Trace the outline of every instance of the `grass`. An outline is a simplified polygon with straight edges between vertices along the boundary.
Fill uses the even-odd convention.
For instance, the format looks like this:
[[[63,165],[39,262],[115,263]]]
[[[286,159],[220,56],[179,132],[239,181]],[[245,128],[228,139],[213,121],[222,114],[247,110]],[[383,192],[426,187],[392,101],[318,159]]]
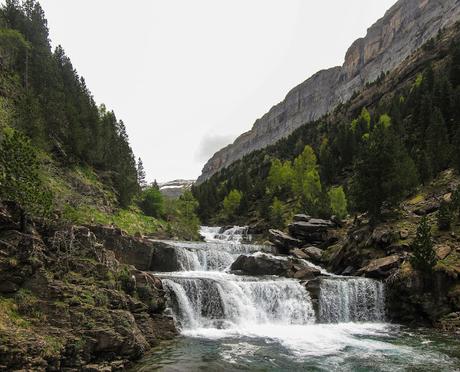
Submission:
[[[9,329],[12,325],[21,328],[30,328],[30,323],[21,316],[18,311],[18,307],[14,300],[8,298],[0,297],[0,330],[5,329]]]
[[[92,206],[84,205],[78,208],[67,206],[64,209],[63,217],[68,220],[76,224],[91,224],[114,225],[131,235],[138,233],[145,235],[152,234],[165,228],[164,223],[152,217],[143,215],[140,211],[135,208],[125,209],[121,209],[112,214],[104,212]]]

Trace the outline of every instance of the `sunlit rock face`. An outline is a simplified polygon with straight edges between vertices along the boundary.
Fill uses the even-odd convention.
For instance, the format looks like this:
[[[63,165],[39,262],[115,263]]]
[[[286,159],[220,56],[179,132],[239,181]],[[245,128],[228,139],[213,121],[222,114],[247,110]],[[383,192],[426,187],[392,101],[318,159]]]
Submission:
[[[368,82],[375,81],[381,73],[393,70],[407,57],[431,38],[437,35],[439,30],[460,20],[460,0],[400,0],[379,20],[368,30],[366,36],[355,41],[347,51],[343,66],[320,71],[290,91],[284,100],[255,122],[251,130],[239,136],[234,143],[218,151],[205,165],[197,183],[203,182],[221,169],[226,167],[247,154],[270,145],[287,136],[300,126],[318,118],[330,111],[339,103],[347,101],[355,91],[359,90]]]

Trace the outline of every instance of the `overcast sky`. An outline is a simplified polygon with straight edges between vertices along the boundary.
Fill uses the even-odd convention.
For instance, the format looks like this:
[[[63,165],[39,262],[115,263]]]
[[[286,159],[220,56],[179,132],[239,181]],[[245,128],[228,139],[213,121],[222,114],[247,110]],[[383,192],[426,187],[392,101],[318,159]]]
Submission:
[[[39,0],[46,13],[53,45],[62,45],[79,74],[85,77],[97,103],[104,103],[125,122],[136,157],[140,156],[143,160],[149,180],[167,181],[178,178],[194,179],[199,175],[204,164],[214,152],[234,140],[239,134],[250,129],[255,120],[284,98],[288,91],[319,70],[342,64],[346,50],[356,38],[364,36],[368,27],[384,14],[396,0],[160,0]]]

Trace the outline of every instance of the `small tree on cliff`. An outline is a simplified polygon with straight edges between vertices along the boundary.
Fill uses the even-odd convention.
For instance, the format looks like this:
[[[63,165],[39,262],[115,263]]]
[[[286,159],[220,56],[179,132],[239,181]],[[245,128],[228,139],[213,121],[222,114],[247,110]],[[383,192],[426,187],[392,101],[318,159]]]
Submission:
[[[429,224],[426,216],[424,216],[421,221],[417,229],[416,238],[412,244],[413,256],[411,262],[414,268],[421,271],[425,272],[429,272],[436,264],[436,254],[433,249],[433,243],[431,235],[431,227]]]
[[[21,230],[24,231],[28,214],[41,215],[45,215],[50,211],[52,200],[51,193],[44,188],[39,175],[39,164],[37,160],[37,156],[34,148],[26,137],[19,132],[7,127],[4,131],[4,137],[0,144],[0,200],[15,202],[20,206],[20,212]]]

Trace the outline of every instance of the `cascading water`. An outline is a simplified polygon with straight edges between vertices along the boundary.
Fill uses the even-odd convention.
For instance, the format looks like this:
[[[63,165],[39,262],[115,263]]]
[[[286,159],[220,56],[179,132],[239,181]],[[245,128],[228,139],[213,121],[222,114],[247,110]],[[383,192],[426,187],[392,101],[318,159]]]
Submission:
[[[376,321],[385,321],[385,316],[384,308],[385,300],[383,283],[371,279],[363,278],[340,278],[336,277],[334,278],[321,280],[319,302],[319,321],[327,323],[337,322]]]
[[[226,271],[240,254],[258,254],[262,247],[240,243],[251,239],[247,234],[247,228],[236,226],[227,230],[217,227],[202,227],[201,234],[207,241],[203,243],[171,243],[175,248],[178,265],[183,271],[159,274],[169,294],[171,307],[182,330],[191,330],[199,328],[227,328],[266,324],[291,325],[295,324],[300,325],[311,324],[319,321],[326,323],[356,321],[382,321],[384,312],[383,284],[370,279],[333,277],[321,280],[319,302],[319,313],[316,317],[310,294],[298,280],[273,277],[265,278],[233,275]]]
[[[187,243],[181,242],[166,242],[175,251],[169,258],[177,260],[175,267],[181,271],[156,273],[160,277],[169,296],[169,306],[184,337],[177,341],[171,349],[162,349],[144,362],[146,367],[139,367],[138,371],[150,371],[152,366],[174,371],[213,370],[225,371],[242,370],[271,370],[371,371],[378,370],[393,371],[410,369],[417,370],[432,370],[436,368],[448,371],[457,370],[459,359],[448,356],[427,341],[424,335],[420,335],[416,342],[406,341],[414,336],[413,331],[404,333],[399,326],[384,323],[385,318],[384,303],[385,298],[383,284],[372,279],[334,276],[322,269],[323,277],[312,284],[312,298],[304,285],[299,280],[274,277],[255,277],[234,275],[227,270],[239,255],[260,255],[263,247],[245,243],[251,241],[246,228],[235,227],[225,230],[221,228],[203,227],[201,233],[206,242]]]

